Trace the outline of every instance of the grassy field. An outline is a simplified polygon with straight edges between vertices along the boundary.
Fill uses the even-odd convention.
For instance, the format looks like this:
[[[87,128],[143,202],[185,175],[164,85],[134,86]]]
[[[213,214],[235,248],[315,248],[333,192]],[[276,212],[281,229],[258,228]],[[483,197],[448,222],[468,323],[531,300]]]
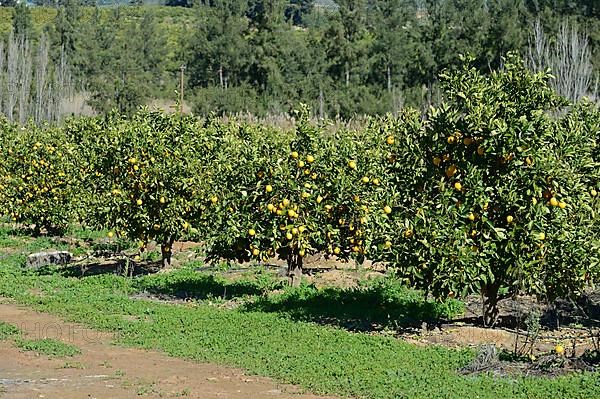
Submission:
[[[164,351],[172,356],[245,368],[250,372],[299,385],[314,392],[365,398],[564,398],[594,398],[600,394],[599,374],[578,374],[557,378],[502,378],[490,376],[461,376],[456,371],[473,359],[474,353],[468,349],[454,350],[436,346],[420,347],[390,337],[351,332],[338,326],[345,320],[363,316],[373,322],[382,322],[389,309],[396,322],[410,324],[422,319],[450,315],[461,307],[458,303],[437,304],[424,301],[421,296],[392,282],[379,282],[366,285],[363,290],[327,290],[304,286],[297,289],[280,289],[278,282],[267,278],[242,279],[227,281],[216,276],[199,273],[188,267],[174,272],[134,278],[105,274],[81,278],[59,270],[27,271],[22,268],[26,253],[43,248],[67,248],[68,244],[53,242],[47,238],[34,239],[14,235],[5,228],[0,235],[0,296],[11,297],[22,304],[100,329],[118,332],[119,344]],[[168,303],[139,299],[151,295],[175,295],[183,291],[195,301]],[[239,307],[220,306],[236,298]],[[10,328],[0,324],[0,335],[10,333]],[[321,323],[336,318],[340,323]]]

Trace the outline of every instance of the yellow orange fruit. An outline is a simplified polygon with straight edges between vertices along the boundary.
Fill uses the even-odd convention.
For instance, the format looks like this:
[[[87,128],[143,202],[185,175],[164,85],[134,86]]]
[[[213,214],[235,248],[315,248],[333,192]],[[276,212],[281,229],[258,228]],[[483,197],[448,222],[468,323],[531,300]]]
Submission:
[[[541,240],[545,240],[546,238],[546,236],[544,232],[540,232],[538,235],[538,239]]]
[[[386,142],[389,145],[393,145],[395,143],[395,139],[394,136],[390,136],[392,135],[388,136],[387,135]]]
[[[559,204],[558,200],[554,197],[553,196],[550,200],[550,205],[554,206],[558,206]]]
[[[457,167],[454,165],[450,165],[446,170],[446,175],[447,177],[451,177],[455,175],[457,171]]]

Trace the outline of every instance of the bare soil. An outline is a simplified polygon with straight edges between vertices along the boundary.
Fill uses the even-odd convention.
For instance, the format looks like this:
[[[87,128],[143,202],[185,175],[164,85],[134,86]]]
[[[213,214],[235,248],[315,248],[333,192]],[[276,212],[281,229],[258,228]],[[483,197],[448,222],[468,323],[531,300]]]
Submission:
[[[0,399],[31,399],[35,398],[68,399],[96,398],[129,399],[136,397],[151,398],[253,398],[312,399],[325,398],[303,393],[297,387],[280,384],[270,379],[246,374],[243,370],[193,362],[169,357],[162,353],[121,347],[111,344],[114,335],[93,330],[74,323],[68,323],[54,316],[33,311],[3,300],[0,304],[0,320],[16,325],[24,331],[27,339],[52,338],[77,346],[83,353],[71,358],[52,358],[16,349],[9,340],[0,342]]]

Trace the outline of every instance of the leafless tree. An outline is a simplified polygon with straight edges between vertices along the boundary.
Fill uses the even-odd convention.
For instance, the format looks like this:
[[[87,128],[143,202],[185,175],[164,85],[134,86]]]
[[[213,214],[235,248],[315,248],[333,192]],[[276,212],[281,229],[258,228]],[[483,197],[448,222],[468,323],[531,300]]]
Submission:
[[[58,121],[62,116],[61,108],[64,100],[73,98],[73,86],[70,68],[65,56],[64,49],[60,49],[60,57],[58,61],[53,63],[50,56],[51,49],[49,40],[45,35],[41,36],[37,46],[33,46],[25,37],[11,34],[6,43],[0,40],[0,112],[4,113],[9,120],[24,123],[30,119],[39,125],[45,121]]]
[[[39,46],[36,59],[35,84],[35,94],[34,111],[33,116],[36,123],[40,123],[48,118],[48,108],[45,107],[46,103],[46,94],[49,88],[48,83],[48,41],[45,35],[43,35],[40,40]]]
[[[589,96],[595,98],[596,90],[594,90],[593,68],[591,58],[591,53],[588,43],[588,35],[584,32],[580,33],[575,25],[571,25],[566,21],[562,22],[556,37],[549,41],[538,18],[533,27],[533,31],[529,39],[528,54],[527,61],[530,68],[536,72],[550,68],[555,78],[551,83],[558,93],[572,101],[576,101],[585,96]]]
[[[4,49],[4,42],[0,40],[0,114],[4,108],[3,109],[4,94],[6,90],[5,83],[4,62],[5,58]]]
[[[29,113],[30,98],[32,79],[32,57],[30,49],[30,44],[28,39],[22,37],[20,38],[19,67],[19,80],[18,84],[19,88],[18,105],[18,119],[20,123],[25,123],[28,117]]]
[[[20,53],[19,48],[20,47],[19,40],[14,34],[11,34],[8,39],[8,48],[6,64],[6,79],[7,83],[5,95],[5,113],[9,120],[13,121],[14,110],[17,103],[18,97],[19,71],[19,66],[20,62],[19,57]]]

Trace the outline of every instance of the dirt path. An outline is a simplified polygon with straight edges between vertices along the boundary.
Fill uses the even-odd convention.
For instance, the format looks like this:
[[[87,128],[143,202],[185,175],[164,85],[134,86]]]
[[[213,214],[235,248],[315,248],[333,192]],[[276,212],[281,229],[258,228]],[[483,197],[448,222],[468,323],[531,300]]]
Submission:
[[[301,393],[297,387],[279,384],[267,378],[246,375],[242,370],[192,362],[169,357],[160,353],[119,347],[111,344],[112,335],[88,329],[79,325],[65,322],[54,316],[37,312],[3,301],[0,305],[0,320],[17,325],[30,339],[53,338],[77,346],[83,354],[70,358],[53,358],[20,351],[9,341],[0,342],[0,399],[32,399],[36,398],[59,399],[129,399],[137,397],[148,398],[241,398],[313,399],[324,398]]]

